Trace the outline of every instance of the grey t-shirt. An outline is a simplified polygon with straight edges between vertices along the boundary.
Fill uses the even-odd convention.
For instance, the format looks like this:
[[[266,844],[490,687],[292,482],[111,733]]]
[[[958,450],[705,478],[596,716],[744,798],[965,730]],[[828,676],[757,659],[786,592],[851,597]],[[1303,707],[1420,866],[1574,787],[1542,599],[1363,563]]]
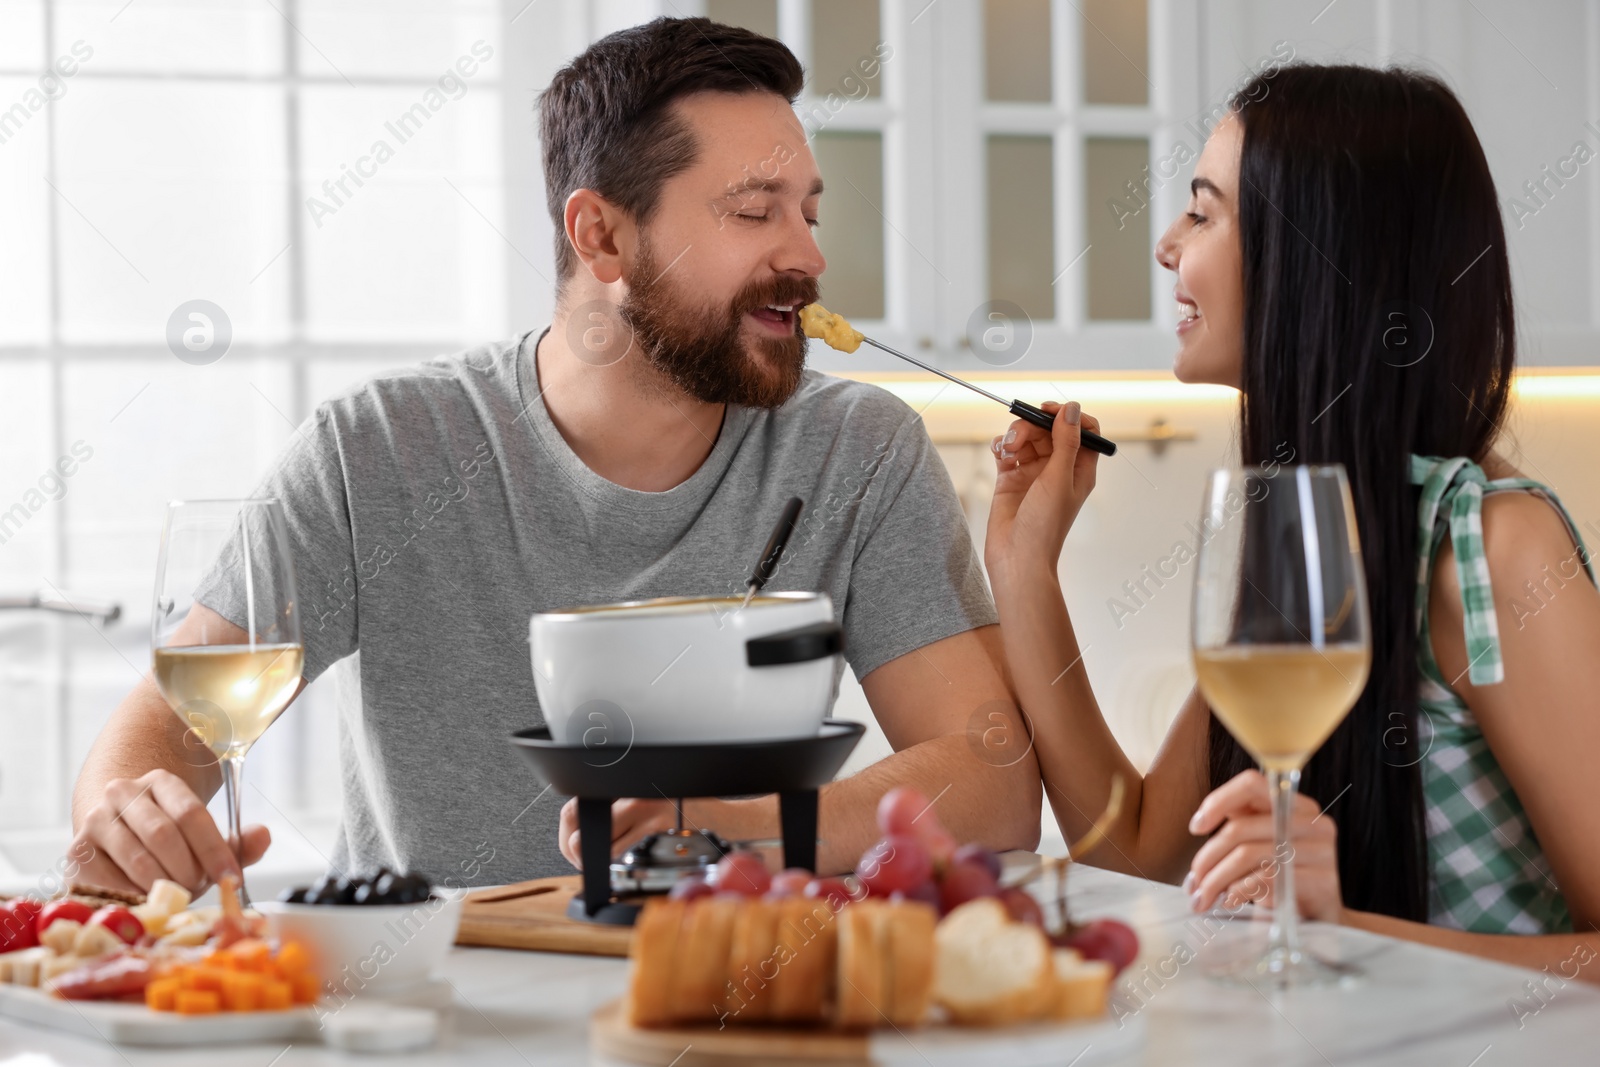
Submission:
[[[533,333],[376,377],[319,406],[258,492],[282,500],[298,576],[308,681],[358,650],[359,701],[349,692],[338,707],[344,807],[334,862],[344,870],[409,869],[450,885],[495,884],[571,871],[556,843],[560,797],[545,794],[507,735],[541,721],[527,642],[530,614],[569,605],[665,596],[739,593],[786,501],[800,495],[806,505],[769,590],[826,591],[845,630],[846,656],[859,677],[930,642],[998,620],[952,484],[916,413],[885,390],[807,370],[797,394],[775,411],[729,406],[711,454],[687,481],[663,493],[628,490],[593,473],[566,444],[539,395]]]

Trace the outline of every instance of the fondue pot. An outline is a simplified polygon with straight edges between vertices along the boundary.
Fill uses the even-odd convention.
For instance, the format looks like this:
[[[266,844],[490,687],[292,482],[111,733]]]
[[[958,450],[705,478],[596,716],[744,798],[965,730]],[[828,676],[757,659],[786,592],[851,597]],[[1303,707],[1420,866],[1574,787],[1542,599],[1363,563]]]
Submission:
[[[530,620],[530,643],[537,695],[552,738],[558,744],[615,751],[619,759],[633,745],[769,741],[818,735],[832,692],[836,655],[843,651],[843,632],[834,619],[831,598],[819,592],[772,592],[743,597],[671,597],[535,613]]]

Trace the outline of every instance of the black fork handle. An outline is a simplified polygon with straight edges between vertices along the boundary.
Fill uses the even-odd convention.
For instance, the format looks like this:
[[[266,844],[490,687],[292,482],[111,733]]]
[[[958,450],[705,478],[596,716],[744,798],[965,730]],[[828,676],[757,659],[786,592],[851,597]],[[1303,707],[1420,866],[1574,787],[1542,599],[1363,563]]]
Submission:
[[[1049,432],[1053,427],[1054,417],[1048,412],[1020,400],[1013,400],[1010,405],[1011,413]],[[1104,456],[1114,456],[1118,447],[1115,443],[1085,428],[1081,433],[1081,446]]]

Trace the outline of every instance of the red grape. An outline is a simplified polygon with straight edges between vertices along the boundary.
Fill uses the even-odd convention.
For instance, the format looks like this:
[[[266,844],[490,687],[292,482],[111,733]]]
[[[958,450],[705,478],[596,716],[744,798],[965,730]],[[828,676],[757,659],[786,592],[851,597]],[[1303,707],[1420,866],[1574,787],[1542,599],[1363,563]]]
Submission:
[[[941,872],[950,864],[957,849],[958,844],[953,835],[937,822],[931,811],[916,824],[917,837],[923,842],[935,864],[936,869]]]
[[[932,872],[932,861],[925,846],[915,837],[908,835],[888,835],[862,855],[856,870],[857,876],[874,895],[886,896],[897,890],[910,890],[929,879]]]
[[[951,859],[951,863],[971,863],[985,867],[997,882],[1001,874],[1001,862],[999,856],[993,851],[979,843],[968,843],[957,849]]]
[[[1076,950],[1087,959],[1103,960],[1111,964],[1115,972],[1119,972],[1128,966],[1137,958],[1139,951],[1139,941],[1135,932],[1126,924],[1113,919],[1101,919],[1090,923],[1070,933],[1065,939],[1065,945]]]
[[[833,911],[837,912],[854,899],[846,882],[837,878],[817,878],[808,883],[804,890],[805,898],[824,899]]]
[[[668,895],[669,899],[676,900],[692,901],[702,897],[714,895],[716,891],[703,877],[695,876],[684,879],[673,885]]]
[[[755,852],[743,851],[732,851],[723,856],[716,865],[715,884],[719,891],[735,892],[750,897],[758,897],[764,894],[771,885],[772,877],[761,858]]]
[[[807,885],[814,879],[812,873],[800,868],[788,868],[772,877],[771,885],[766,894],[770,898],[777,899],[803,896]]]
[[[1045,920],[1041,906],[1034,897],[1025,890],[1018,887],[1012,887],[1000,890],[999,898],[1013,921],[1030,923],[1041,929],[1045,929]]]
[[[940,885],[942,911],[947,912],[970,900],[999,895],[999,886],[987,868],[973,863],[951,863]]]
[[[927,881],[911,890],[896,890],[890,894],[889,899],[894,902],[903,901],[914,901],[927,904],[938,910],[940,906],[940,895],[938,886],[931,881]]]
[[[915,833],[914,822],[920,822],[932,817],[931,813],[924,816],[929,807],[928,799],[914,788],[901,786],[890,790],[880,800],[877,810],[877,819],[880,830],[885,836],[898,835],[907,835]]]

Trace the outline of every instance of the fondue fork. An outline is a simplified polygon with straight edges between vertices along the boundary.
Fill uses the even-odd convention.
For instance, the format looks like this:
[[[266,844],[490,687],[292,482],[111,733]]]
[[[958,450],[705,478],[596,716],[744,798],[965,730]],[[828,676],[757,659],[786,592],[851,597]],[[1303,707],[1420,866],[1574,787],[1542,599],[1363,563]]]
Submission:
[[[998,395],[888,346],[870,337],[862,335],[863,342],[982,395],[1008,408],[1011,413],[1047,431],[1052,430],[1054,418],[1050,413],[1018,399],[1009,401]],[[1081,433],[1081,442],[1083,447],[1105,456],[1112,456],[1116,453],[1117,444],[1085,428]]]
[[[804,504],[800,497],[793,497],[788,500],[748,583],[748,590],[738,610],[743,610],[754,596],[770,579],[786,546],[787,541],[792,533]]]

